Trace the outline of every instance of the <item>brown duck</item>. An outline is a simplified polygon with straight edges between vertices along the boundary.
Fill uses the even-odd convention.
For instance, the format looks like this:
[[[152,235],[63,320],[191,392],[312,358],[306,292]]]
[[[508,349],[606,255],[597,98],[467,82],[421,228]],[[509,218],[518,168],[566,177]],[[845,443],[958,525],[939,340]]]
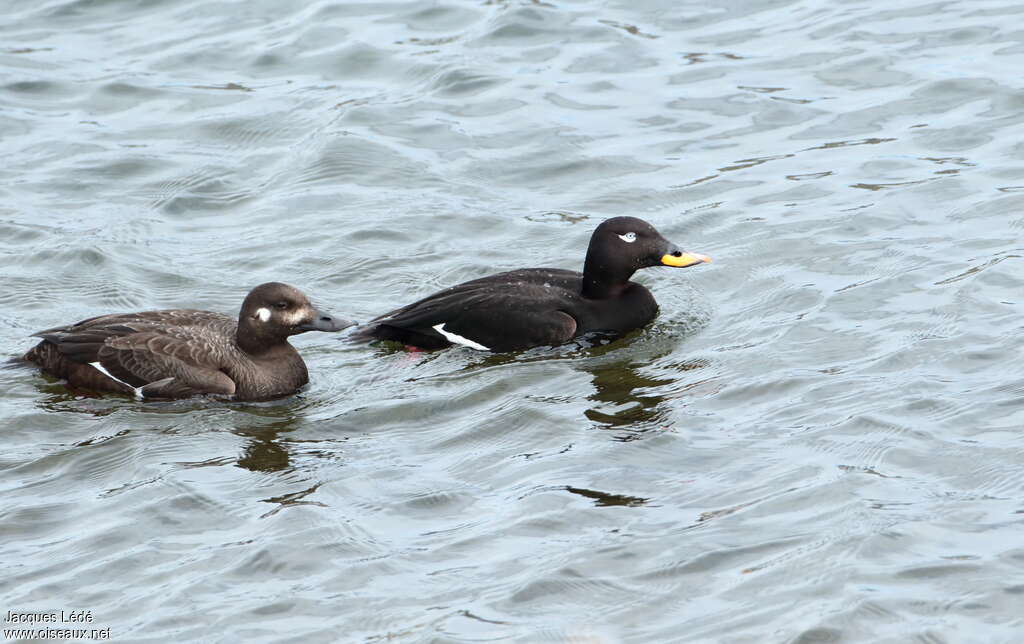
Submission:
[[[287,284],[272,282],[255,287],[244,300],[238,319],[219,313],[188,309],[166,310],[104,315],[34,333],[43,340],[22,357],[50,374],[65,379],[71,387],[133,395],[139,398],[182,398],[206,393],[239,401],[267,400],[292,394],[308,382],[308,372],[304,362],[287,337],[308,331],[339,331],[353,323],[318,312],[301,291]]]

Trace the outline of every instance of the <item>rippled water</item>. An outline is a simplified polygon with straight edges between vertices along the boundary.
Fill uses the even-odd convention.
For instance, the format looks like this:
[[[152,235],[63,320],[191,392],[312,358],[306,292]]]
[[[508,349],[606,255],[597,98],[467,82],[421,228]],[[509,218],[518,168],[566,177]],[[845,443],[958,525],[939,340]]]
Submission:
[[[458,281],[520,266],[580,267],[591,230],[605,216],[646,217],[674,242],[716,258],[712,266],[642,273],[663,308],[654,326],[604,348],[566,347],[496,357],[461,349],[417,355],[352,344],[326,334],[296,338],[313,375],[308,391],[274,404],[139,403],[120,397],[85,397],[29,369],[0,369],[4,449],[0,461],[0,613],[85,609],[118,641],[327,642],[1019,642],[1024,631],[1024,437],[1024,371],[1019,355],[1024,173],[1023,7],[1013,2],[609,1],[281,2],[277,1],[47,0],[6,4],[0,35],[0,335],[7,356],[26,349],[35,330],[105,312],[190,306],[234,313],[251,285],[270,280],[293,282],[330,311],[362,320]]]

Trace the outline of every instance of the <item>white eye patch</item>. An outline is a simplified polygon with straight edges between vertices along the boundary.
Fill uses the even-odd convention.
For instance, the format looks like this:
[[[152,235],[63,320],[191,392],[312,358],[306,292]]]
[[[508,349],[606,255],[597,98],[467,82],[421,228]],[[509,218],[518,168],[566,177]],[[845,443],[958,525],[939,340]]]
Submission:
[[[271,311],[266,307],[262,307],[256,311],[255,317],[261,321],[266,322],[270,319],[271,315]]]
[[[632,243],[635,242],[637,237],[635,232],[629,232],[625,234],[618,235],[619,238],[628,243]]]

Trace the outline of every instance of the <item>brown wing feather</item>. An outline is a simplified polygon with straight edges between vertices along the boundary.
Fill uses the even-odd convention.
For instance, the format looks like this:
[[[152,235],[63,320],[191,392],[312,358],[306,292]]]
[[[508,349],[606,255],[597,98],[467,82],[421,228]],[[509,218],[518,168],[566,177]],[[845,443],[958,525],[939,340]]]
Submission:
[[[56,348],[63,362],[82,365],[98,362],[116,379],[135,387],[153,386],[144,390],[144,394],[161,397],[181,397],[204,393],[232,395],[236,388],[234,381],[220,370],[230,350],[230,339],[236,324],[235,320],[222,314],[192,310],[167,310],[138,313],[105,315],[87,319],[72,325],[45,330],[34,335]],[[68,378],[70,384],[93,385],[91,377],[89,383],[75,383],[74,375],[90,373],[81,369],[70,369],[65,366],[58,375]],[[37,359],[48,354],[38,347],[25,356],[47,368],[47,364]],[[122,390],[111,381],[105,389]]]

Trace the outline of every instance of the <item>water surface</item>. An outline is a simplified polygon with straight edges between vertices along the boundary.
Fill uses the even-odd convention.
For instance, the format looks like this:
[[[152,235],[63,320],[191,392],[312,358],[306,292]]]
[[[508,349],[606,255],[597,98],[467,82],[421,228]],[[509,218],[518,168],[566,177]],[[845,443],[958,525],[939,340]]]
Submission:
[[[1024,190],[1023,8],[1011,2],[645,1],[242,2],[45,0],[7,5],[0,33],[0,335],[7,356],[25,350],[32,331],[106,312],[187,306],[234,313],[251,285],[277,279],[304,288],[325,310],[362,320],[458,281],[522,266],[580,267],[593,226],[612,215],[642,216],[683,247],[715,256],[712,266],[641,273],[663,308],[653,326],[607,346],[545,349],[490,357],[464,348],[421,355],[356,345],[325,333],[298,337],[313,380],[302,394],[272,404],[138,403],[125,398],[85,396],[29,369],[0,369],[4,447],[0,462],[0,612],[85,609],[120,642],[1018,642],[1022,631],[1024,457],[1020,303]]]

